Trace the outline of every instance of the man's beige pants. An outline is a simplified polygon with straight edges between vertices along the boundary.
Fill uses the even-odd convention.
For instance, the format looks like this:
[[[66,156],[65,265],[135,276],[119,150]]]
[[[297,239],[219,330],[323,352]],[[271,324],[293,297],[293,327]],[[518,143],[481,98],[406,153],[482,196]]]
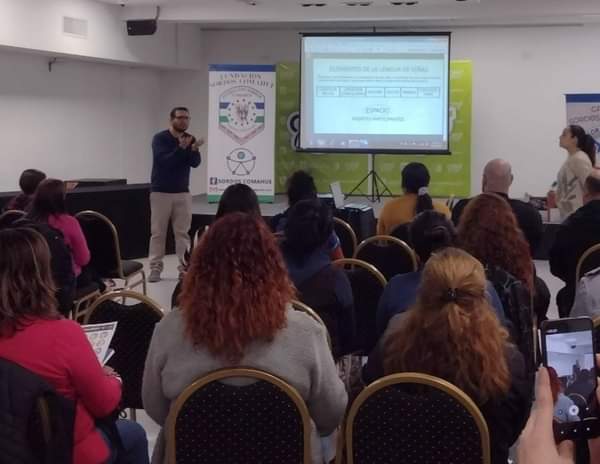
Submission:
[[[190,193],[166,193],[152,192],[150,195],[151,217],[151,236],[149,249],[150,263],[151,270],[157,270],[162,273],[163,267],[163,260],[165,252],[166,239],[169,221],[171,221],[173,230],[176,248],[176,253],[180,262],[180,269],[184,259],[185,252],[189,245],[190,240],[188,234],[191,226],[192,214],[191,208],[192,204],[192,198]]]

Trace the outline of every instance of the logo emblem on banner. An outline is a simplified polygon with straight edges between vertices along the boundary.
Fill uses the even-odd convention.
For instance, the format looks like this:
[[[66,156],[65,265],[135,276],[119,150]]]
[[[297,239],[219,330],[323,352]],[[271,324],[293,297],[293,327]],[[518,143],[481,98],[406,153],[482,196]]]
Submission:
[[[293,151],[298,151],[300,143],[299,137],[300,137],[299,131],[300,129],[300,117],[299,110],[291,113],[288,117],[287,122],[287,128],[289,133],[290,139],[290,145]]]
[[[256,164],[256,156],[249,150],[244,148],[240,148],[232,151],[226,158],[227,162],[227,166],[231,174],[238,176],[246,176],[252,173]]]
[[[239,144],[241,145],[246,143],[262,131],[265,125],[265,96],[255,89],[244,86],[230,88],[219,97],[219,128]]]

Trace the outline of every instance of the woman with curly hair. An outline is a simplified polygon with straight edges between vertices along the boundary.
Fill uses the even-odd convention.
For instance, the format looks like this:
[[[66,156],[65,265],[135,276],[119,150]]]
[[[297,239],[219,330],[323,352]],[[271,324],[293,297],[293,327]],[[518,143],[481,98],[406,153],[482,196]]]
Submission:
[[[294,288],[288,276],[276,239],[260,217],[242,213],[231,213],[218,220],[205,234],[193,253],[188,271],[184,279],[178,308],[165,316],[155,329],[145,366],[142,394],[145,410],[159,425],[164,426],[171,405],[182,391],[197,379],[219,368],[241,366],[265,370],[284,379],[296,388],[307,404],[313,420],[313,462],[323,462],[318,437],[332,433],[342,420],[347,401],[345,387],[339,378],[326,338],[326,329],[307,315],[293,310],[289,304],[294,296]],[[164,463],[164,437],[161,432],[153,456],[153,463]]]
[[[531,296],[534,288],[534,266],[530,253],[530,248],[508,202],[500,196],[490,193],[484,193],[471,200],[465,209],[458,227],[458,245],[479,260],[485,267],[487,278],[493,285],[503,305],[506,316],[512,324],[511,336],[525,357],[528,366],[533,373],[534,357]]]
[[[458,228],[459,241],[462,247],[486,265],[498,266],[511,274],[526,285],[531,291],[533,284],[534,268],[528,244],[507,201],[498,195],[489,193],[484,193],[471,200],[466,208]]]
[[[470,396],[479,407],[489,427],[492,453],[492,464],[507,463],[509,448],[517,439],[528,417],[531,400],[532,380],[527,374],[522,356],[508,340],[508,333],[501,325],[491,309],[486,296],[486,277],[482,265],[466,252],[455,248],[447,248],[435,253],[426,263],[416,303],[410,310],[393,318],[390,322],[384,343],[383,365],[385,375],[404,372],[419,372],[435,376],[451,382]]]

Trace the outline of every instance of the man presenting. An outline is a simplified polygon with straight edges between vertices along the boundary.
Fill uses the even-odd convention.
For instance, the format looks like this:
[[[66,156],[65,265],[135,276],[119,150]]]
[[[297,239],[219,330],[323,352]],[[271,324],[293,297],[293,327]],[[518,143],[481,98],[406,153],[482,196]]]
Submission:
[[[152,142],[153,160],[153,165],[151,177],[151,192],[150,199],[151,211],[150,270],[149,282],[158,282],[163,268],[163,259],[165,252],[166,237],[169,221],[171,221],[176,245],[176,253],[180,261],[180,269],[183,262],[184,254],[189,244],[189,232],[192,216],[191,209],[192,199],[189,190],[190,169],[198,167],[201,161],[199,148],[205,142],[201,139],[197,139],[186,132],[189,126],[190,116],[188,109],[183,107],[179,107],[172,110],[170,114],[170,128],[155,135]]]

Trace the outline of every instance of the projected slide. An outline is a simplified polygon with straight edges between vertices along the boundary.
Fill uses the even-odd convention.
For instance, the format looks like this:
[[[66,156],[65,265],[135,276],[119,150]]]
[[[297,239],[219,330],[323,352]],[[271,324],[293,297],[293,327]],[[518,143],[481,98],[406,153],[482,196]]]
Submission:
[[[301,123],[301,148],[318,151],[339,150],[410,152],[443,152],[448,150],[448,93],[449,39],[448,35],[432,36],[372,36],[303,36]]]

